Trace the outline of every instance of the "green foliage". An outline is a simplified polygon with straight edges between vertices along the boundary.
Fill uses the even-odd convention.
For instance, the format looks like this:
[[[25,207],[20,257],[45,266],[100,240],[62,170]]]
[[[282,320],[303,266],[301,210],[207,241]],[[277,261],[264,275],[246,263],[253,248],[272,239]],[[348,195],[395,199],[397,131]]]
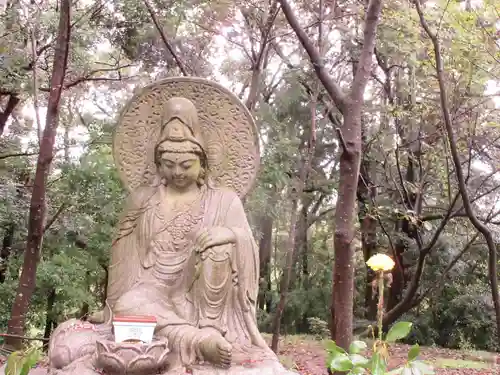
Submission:
[[[401,340],[405,338],[410,332],[413,324],[410,322],[406,322],[400,321],[402,322],[398,322],[394,325],[393,325],[387,334],[385,340],[390,343],[396,342],[397,340]]]
[[[308,328],[311,334],[315,335],[318,338],[322,338],[327,337],[330,335],[330,331],[328,325],[326,321],[316,317],[308,317],[307,320],[308,324]]]
[[[29,348],[24,351],[17,351],[10,354],[7,360],[5,371],[5,375],[27,375],[32,367],[37,363],[41,356],[41,351],[34,347]]]
[[[487,289],[481,292],[472,288],[456,289],[458,282],[446,287],[437,302],[431,306],[425,306],[418,315],[407,313],[406,318],[414,319],[414,329],[407,342],[419,342],[425,345],[437,345],[457,349],[474,349],[498,351],[498,343],[495,323],[495,315],[491,300],[487,294]]]
[[[366,264],[376,272],[376,280],[377,289],[379,294],[377,308],[377,324],[378,334],[375,338],[375,333],[372,326],[371,328],[374,342],[370,357],[366,357],[361,354],[369,347],[364,341],[354,341],[350,344],[348,353],[332,341],[327,344],[327,365],[330,370],[352,374],[363,374],[367,372],[373,375],[398,374],[408,373],[427,374],[433,374],[432,368],[427,369],[423,363],[417,359],[421,348],[416,344],[409,350],[406,363],[395,369],[388,372],[389,353],[389,345],[407,337],[412,328],[413,323],[402,321],[398,322],[391,327],[384,338],[383,329],[384,306],[383,297],[385,286],[384,282],[385,278],[384,272],[390,272],[395,263],[387,256],[380,254],[374,254],[367,260]]]
[[[48,180],[48,221],[58,215],[45,233],[35,289],[28,316],[28,331],[37,333],[56,321],[99,307],[103,298],[109,249],[125,193],[114,168],[110,148],[115,115],[134,89],[163,76],[180,74],[171,53],[167,51],[143,3],[132,0],[114,0],[105,2],[77,2],[73,4],[71,49],[66,84],[82,79],[82,83],[64,91],[60,124],[70,130],[65,139],[58,133],[54,166]],[[371,182],[364,181],[378,190],[357,222],[355,242],[367,240],[364,219],[375,219],[374,246],[382,249],[402,248],[405,283],[400,294],[404,294],[415,271],[420,249],[430,242],[458,187],[442,133],[441,106],[438,100],[432,46],[423,36],[414,8],[406,3],[385,2],[377,37],[377,76],[368,87],[363,118],[363,155]],[[269,61],[262,62],[259,102],[254,112],[261,137],[261,167],[255,188],[244,202],[257,242],[261,237],[263,218],[273,218],[272,248],[268,270],[260,284],[265,303],[258,312],[259,328],[268,332],[279,294],[279,281],[283,268],[290,223],[290,187],[295,178],[311,124],[310,94],[304,88],[303,82],[315,88],[316,74],[281,16],[277,16],[267,51]],[[463,3],[440,0],[426,10],[426,16],[443,43],[444,67],[459,149],[468,178],[468,191],[472,198],[483,195],[474,205],[480,216],[497,198],[498,176],[489,176],[485,169],[497,170],[499,129],[498,110],[484,91],[486,85],[499,76],[496,1],[487,0],[465,12]],[[21,101],[0,140],[0,155],[29,152],[34,155],[0,159],[0,240],[8,239],[9,228],[14,228],[10,257],[0,264],[7,278],[0,285],[0,330],[5,331],[22,264],[27,231],[29,203],[38,144],[31,107],[34,90],[30,33],[34,30],[39,48],[54,41],[59,11],[54,0],[40,4],[12,2],[0,15],[0,103],[3,111],[11,93],[19,94]],[[487,275],[484,244],[473,245],[449,272],[446,268],[475,232],[466,219],[457,216],[448,222],[427,259],[418,292],[430,291],[417,309],[401,317],[414,323],[412,329],[399,323],[392,327],[385,340],[460,348],[467,347],[500,351]],[[297,233],[294,275],[281,329],[287,333],[309,333],[327,338],[332,290],[333,236],[332,215],[336,198],[339,145],[338,124],[331,123],[327,115],[342,119],[320,84],[316,117],[316,149],[300,203],[302,217],[313,222]],[[179,1],[166,7],[161,1],[150,1],[171,46],[195,75],[227,79],[233,91],[248,92],[263,31],[264,7],[256,7],[244,21],[239,21],[243,4],[220,1]],[[362,7],[348,3],[339,6],[343,21],[324,19],[324,30],[335,29],[339,37],[324,38],[324,63],[342,87],[348,87],[352,78],[348,76],[361,39],[351,25],[361,25]],[[366,294],[370,287],[361,248],[355,255],[355,321],[371,320]],[[52,43],[37,56],[37,95],[43,119],[53,52]],[[362,369],[362,344],[358,343],[336,360],[336,365]],[[295,4],[304,19],[316,20],[315,7],[300,1]],[[370,363],[374,372],[384,371],[384,353],[375,353]],[[417,197],[418,205],[406,202],[405,193]],[[281,47],[291,61],[283,60],[274,47]],[[318,33],[313,25],[306,30],[314,38]],[[409,362],[414,362],[417,348],[409,352]],[[48,297],[54,291],[56,296],[50,309]],[[324,211],[331,213],[313,221]],[[418,133],[418,142],[409,138]]]
[[[499,350],[495,322],[495,316],[487,273],[483,250],[480,246],[474,246],[466,256],[460,261],[448,275],[448,280],[441,285],[438,289],[420,304],[418,311],[405,314],[401,319],[414,322],[414,326],[412,331],[405,341],[410,344],[416,342],[427,346],[434,345],[457,349],[474,349],[495,351]],[[444,247],[439,247],[434,255],[429,258],[421,287],[425,290],[436,286],[436,280],[440,280],[445,268],[462,244],[458,241],[450,240],[443,236]]]
[[[359,374],[384,375],[388,374],[393,375],[408,374],[406,373],[426,375],[434,373],[432,369],[422,361],[418,360],[418,356],[420,352],[420,346],[416,344],[410,348],[406,362],[398,368],[388,371],[387,366],[389,358],[388,344],[405,338],[411,332],[412,323],[408,322],[399,322],[391,327],[384,340],[376,340],[371,352],[371,356],[362,355],[367,351],[368,346],[366,342],[362,341],[353,341],[350,346],[348,353],[332,341],[327,342],[327,365],[332,371],[345,372],[351,375]]]

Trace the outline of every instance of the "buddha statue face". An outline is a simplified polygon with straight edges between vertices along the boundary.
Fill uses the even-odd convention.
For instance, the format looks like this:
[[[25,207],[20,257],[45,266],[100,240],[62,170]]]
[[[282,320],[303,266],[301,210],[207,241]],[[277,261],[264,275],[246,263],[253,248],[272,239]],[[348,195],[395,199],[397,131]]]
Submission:
[[[200,140],[194,136],[192,128],[194,121],[186,121],[184,114],[178,108],[174,107],[178,112],[166,116],[162,129],[160,141],[156,147],[155,160],[159,174],[164,184],[171,186],[178,190],[184,190],[196,184],[201,185],[204,183],[206,164],[206,158]],[[181,109],[193,110],[187,106]]]
[[[159,173],[166,185],[172,186],[178,190],[184,190],[199,182],[202,170],[200,156],[193,152],[176,152],[172,150],[166,150],[159,155],[159,159],[157,163]],[[181,145],[187,149],[191,146],[188,141],[184,141],[188,144]]]

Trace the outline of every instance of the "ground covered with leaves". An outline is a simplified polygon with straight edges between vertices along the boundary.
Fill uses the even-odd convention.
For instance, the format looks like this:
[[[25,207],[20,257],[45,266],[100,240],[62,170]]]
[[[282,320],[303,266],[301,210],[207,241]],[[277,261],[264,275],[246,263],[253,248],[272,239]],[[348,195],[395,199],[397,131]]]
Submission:
[[[421,348],[421,354],[419,358],[425,361],[434,367],[437,375],[500,375],[500,354],[478,351],[463,351],[429,347]],[[289,336],[281,340],[279,353],[281,362],[288,368],[299,372],[303,375],[314,375],[325,374],[325,360],[326,354],[325,347],[326,341],[315,339],[309,336]],[[389,363],[390,368],[396,367],[405,361],[409,348],[407,345],[395,345],[390,348],[391,359]]]
[[[479,351],[463,351],[429,347],[422,347],[420,358],[434,367],[436,375],[500,375],[500,353],[494,353]],[[303,375],[316,375],[325,374],[326,341],[309,336],[296,335],[298,336],[287,336],[280,341],[279,356],[280,360],[284,366]],[[391,347],[390,351],[391,359],[389,363],[389,368],[394,368],[404,362],[409,349],[408,345],[397,344]],[[30,370],[30,375],[45,375],[47,364],[43,361],[35,369]],[[4,356],[0,356],[0,368],[6,359]]]

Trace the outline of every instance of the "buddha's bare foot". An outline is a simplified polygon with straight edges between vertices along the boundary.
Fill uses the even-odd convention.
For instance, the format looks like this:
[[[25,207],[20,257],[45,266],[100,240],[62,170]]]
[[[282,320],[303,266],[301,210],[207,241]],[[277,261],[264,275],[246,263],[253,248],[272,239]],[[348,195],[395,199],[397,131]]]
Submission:
[[[221,367],[226,368],[230,367],[232,358],[232,347],[222,336],[218,335],[212,335],[204,339],[200,344],[200,349],[204,357],[204,359],[213,364]]]

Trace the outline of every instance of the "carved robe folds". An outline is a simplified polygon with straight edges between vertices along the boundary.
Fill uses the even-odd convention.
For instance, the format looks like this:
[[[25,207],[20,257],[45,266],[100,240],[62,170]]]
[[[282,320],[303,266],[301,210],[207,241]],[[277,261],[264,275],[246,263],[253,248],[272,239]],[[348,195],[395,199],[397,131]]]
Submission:
[[[170,351],[169,368],[173,369],[202,362],[204,358],[197,347],[200,341],[217,331],[233,346],[233,364],[254,360],[277,359],[266,344],[258,330],[255,317],[255,303],[258,290],[258,252],[240,200],[234,192],[221,189],[214,189],[204,186],[197,198],[188,208],[175,212],[166,206],[160,189],[150,187],[139,189],[129,198],[129,206],[126,214],[120,222],[118,235],[113,245],[111,264],[109,272],[108,303],[115,315],[154,315],[159,322],[154,337],[167,339]],[[237,242],[214,247],[200,254],[193,253],[193,242],[200,228],[227,227],[234,232]],[[79,357],[78,353],[72,352],[72,334],[65,333],[66,340],[56,340],[55,336],[62,335],[56,330],[52,341],[59,341],[51,350],[51,357],[58,368],[64,367]],[[110,337],[110,330],[100,326],[103,337]],[[91,340],[95,340],[96,332],[91,332]],[[90,354],[88,348],[84,354]]]
[[[103,368],[110,373],[152,375],[162,371],[169,375],[184,374],[187,367],[195,375],[275,375],[287,372],[262,338],[256,323],[256,302],[258,291],[258,252],[240,199],[250,190],[257,176],[260,155],[258,131],[250,112],[237,97],[221,85],[200,78],[186,77],[171,77],[147,86],[135,94],[124,107],[118,120],[113,142],[113,154],[119,175],[126,188],[131,192],[125,213],[119,224],[117,237],[112,246],[106,310],[93,315],[91,320],[105,324],[80,327],[81,322],[75,320],[58,325],[51,338],[49,352],[51,375],[96,375]],[[109,317],[113,315],[154,315],[158,321],[153,343],[114,343]]]
[[[255,318],[255,303],[258,291],[258,250],[255,243],[240,200],[235,193],[227,190],[203,187],[195,202],[182,211],[176,212],[166,207],[160,189],[147,188],[140,190],[133,198],[133,206],[121,223],[119,236],[114,245],[119,248],[112,250],[115,257],[110,268],[109,304],[116,315],[155,315],[158,320],[157,335],[167,337],[172,352],[180,356],[177,360],[184,364],[192,363],[201,356],[196,350],[197,342],[216,328],[233,346],[234,360],[241,354],[246,357],[253,351],[267,353],[269,349],[258,331]],[[214,247],[200,254],[194,254],[192,250],[196,234],[200,228],[223,227],[230,228],[236,235],[236,244],[228,244]],[[131,259],[127,250],[132,248],[143,249],[137,255],[138,259]]]

